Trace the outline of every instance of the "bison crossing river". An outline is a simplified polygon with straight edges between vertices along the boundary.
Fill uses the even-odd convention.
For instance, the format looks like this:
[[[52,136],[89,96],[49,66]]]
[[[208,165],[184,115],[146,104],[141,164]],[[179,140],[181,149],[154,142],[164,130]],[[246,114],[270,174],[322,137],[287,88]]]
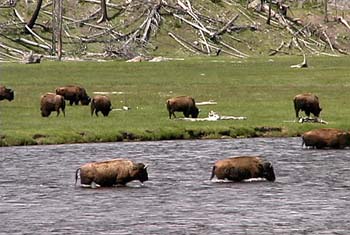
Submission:
[[[124,185],[136,179],[142,183],[148,180],[147,166],[142,163],[136,163],[127,159],[113,159],[105,161],[86,163],[76,170],[75,177],[75,185],[80,175],[80,179],[81,185],[85,187],[89,186],[93,188],[98,187],[110,187],[116,185]],[[253,178],[264,178],[270,181],[275,181],[275,175],[273,167],[270,162],[259,156],[242,156],[240,157],[234,157],[217,161],[213,168],[211,179],[216,175],[218,179],[225,179],[237,182]]]

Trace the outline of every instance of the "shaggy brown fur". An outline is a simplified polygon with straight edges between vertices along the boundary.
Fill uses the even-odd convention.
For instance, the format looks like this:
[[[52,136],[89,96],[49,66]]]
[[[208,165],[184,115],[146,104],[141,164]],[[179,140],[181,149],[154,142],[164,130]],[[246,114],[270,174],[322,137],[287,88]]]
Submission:
[[[108,96],[101,95],[97,95],[92,99],[91,106],[91,116],[93,116],[94,111],[95,113],[95,115],[98,116],[98,112],[100,112],[101,111],[104,116],[108,116],[110,111],[112,110],[112,107],[110,99]]]
[[[319,98],[316,96],[310,93],[303,93],[305,94],[300,94],[295,96],[293,100],[296,117],[299,118],[299,110],[304,111],[307,116],[310,117],[310,113],[312,113],[315,117],[319,117],[319,115],[322,110],[319,105]]]
[[[41,114],[43,117],[47,117],[52,113],[50,112],[55,111],[57,112],[57,116],[59,116],[60,112],[60,108],[61,109],[64,116],[65,116],[65,101],[63,97],[64,96],[57,95],[53,93],[46,93],[46,94],[41,96],[41,106],[40,111],[41,109]]]
[[[89,105],[91,99],[87,94],[85,88],[78,86],[72,85],[68,85],[68,86],[56,88],[56,94],[63,96],[65,100],[69,100],[69,104],[72,105],[74,102],[77,106],[79,104],[79,100],[82,105]]]
[[[233,157],[217,161],[214,166],[212,171],[211,180],[215,175],[219,179],[226,179],[238,182],[246,179],[255,178],[265,178],[270,181],[275,181],[275,176],[274,171],[271,163],[259,156],[241,156],[237,157]]]
[[[138,180],[142,183],[148,179],[147,167],[142,163],[135,163],[129,160],[125,159],[114,159],[106,161],[88,163],[80,167],[76,172],[76,184],[78,176],[78,172],[80,171],[80,179],[82,185],[91,185],[93,181],[100,186],[111,186],[119,184],[124,185],[133,180]]]
[[[175,97],[167,100],[166,105],[167,103],[167,109],[169,113],[169,119],[171,119],[172,114],[176,119],[175,112],[183,112],[184,116],[187,118],[191,115],[192,118],[197,118],[199,113],[199,111],[197,107],[196,106],[195,101],[192,97],[188,96],[178,96],[180,97]]]
[[[342,149],[346,147],[350,146],[350,136],[349,132],[342,130],[334,128],[320,128],[322,129],[317,129],[306,132],[302,135],[303,143],[303,145],[308,146],[319,149],[324,148],[329,148]]]

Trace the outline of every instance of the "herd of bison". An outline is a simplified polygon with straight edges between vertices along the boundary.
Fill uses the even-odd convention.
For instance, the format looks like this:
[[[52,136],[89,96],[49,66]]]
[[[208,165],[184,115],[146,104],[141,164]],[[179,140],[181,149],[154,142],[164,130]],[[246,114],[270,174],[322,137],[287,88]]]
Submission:
[[[124,185],[133,180],[139,180],[141,183],[148,180],[147,166],[142,163],[136,163],[126,159],[114,159],[107,161],[87,163],[76,170],[76,181],[80,175],[81,184],[93,187],[96,186],[112,186],[117,184]],[[100,111],[104,116],[108,116],[112,108],[111,101],[109,97],[105,95],[97,95],[91,98],[83,87],[72,85],[56,88],[55,93],[47,93],[41,96],[40,107],[42,117],[49,117],[52,112],[56,112],[59,117],[60,109],[65,117],[65,112],[66,100],[71,104],[91,105],[91,117],[95,113],[96,117]],[[275,181],[275,176],[272,164],[260,156],[240,156],[217,161],[213,167],[211,179],[215,176],[219,179],[225,179],[237,182],[247,179],[254,178],[264,178],[269,181]],[[342,149],[350,146],[350,133],[341,129],[331,128],[321,128],[305,132],[302,136],[303,145],[313,148],[329,148]],[[185,117],[197,118],[199,114],[199,110],[196,105],[195,100],[189,96],[179,96],[167,100],[166,105],[169,115],[169,119],[176,118],[175,112],[182,112]],[[313,114],[316,119],[319,117],[321,110],[318,97],[310,93],[295,95],[293,101],[296,117],[299,118],[299,112],[304,111],[308,118]],[[0,101],[5,99],[9,101],[14,100],[14,91],[0,84]]]

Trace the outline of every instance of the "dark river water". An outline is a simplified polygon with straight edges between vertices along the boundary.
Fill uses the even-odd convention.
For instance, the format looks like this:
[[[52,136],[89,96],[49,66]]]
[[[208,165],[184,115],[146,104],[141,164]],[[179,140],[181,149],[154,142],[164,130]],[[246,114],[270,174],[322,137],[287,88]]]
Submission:
[[[251,139],[180,141],[142,142],[61,145],[0,148],[1,169],[0,174],[0,234],[6,234],[172,234],[176,235],[189,234],[350,234],[350,150],[318,150],[302,149],[300,138],[255,138]],[[136,181],[129,183],[127,187],[118,187],[93,189],[74,187],[75,171],[82,163],[117,158],[127,158],[148,164],[149,180],[143,185]],[[211,169],[216,160],[238,155],[257,155],[262,155],[273,163],[276,175],[276,182],[256,181],[238,183],[210,181]]]

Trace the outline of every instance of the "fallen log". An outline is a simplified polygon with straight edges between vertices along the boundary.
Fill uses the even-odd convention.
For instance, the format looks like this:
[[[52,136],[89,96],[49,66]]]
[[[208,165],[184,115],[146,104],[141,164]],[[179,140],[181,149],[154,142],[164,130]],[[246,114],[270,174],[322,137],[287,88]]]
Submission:
[[[229,120],[246,120],[247,118],[248,117],[238,116],[222,116],[217,113],[213,111],[210,111],[207,118],[177,118],[173,120],[193,121],[191,122],[198,121],[212,121]]]

